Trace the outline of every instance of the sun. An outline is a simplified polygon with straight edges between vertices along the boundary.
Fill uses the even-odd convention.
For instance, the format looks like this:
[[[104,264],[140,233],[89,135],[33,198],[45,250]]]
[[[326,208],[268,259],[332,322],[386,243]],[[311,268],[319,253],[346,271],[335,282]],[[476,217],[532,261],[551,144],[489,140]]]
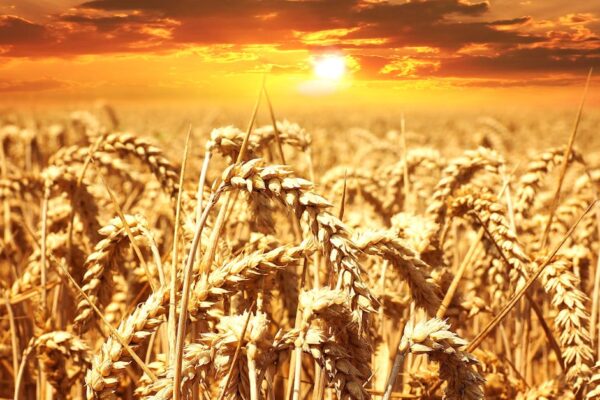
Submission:
[[[337,81],[343,78],[346,72],[346,66],[345,57],[338,55],[326,55],[315,59],[313,63],[314,65],[314,74],[319,78],[324,80]]]

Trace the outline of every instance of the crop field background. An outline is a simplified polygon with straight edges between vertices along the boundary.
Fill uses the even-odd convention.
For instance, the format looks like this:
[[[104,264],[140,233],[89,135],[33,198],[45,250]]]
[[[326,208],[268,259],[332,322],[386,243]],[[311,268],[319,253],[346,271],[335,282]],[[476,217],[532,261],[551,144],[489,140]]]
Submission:
[[[224,125],[222,120],[244,121],[242,115],[201,111],[200,115],[114,108],[104,103],[86,110],[21,113],[6,109],[2,115],[2,331],[0,353],[1,396],[8,398],[275,398],[429,398],[478,399],[598,398],[598,291],[598,207],[591,207],[600,187],[600,159],[597,130],[599,116],[592,111],[583,114],[573,148],[566,147],[576,119],[567,113],[542,116],[439,115],[434,119],[420,113],[397,116],[371,114],[361,121],[338,114],[296,114],[297,122],[279,118],[264,96],[257,113],[246,117],[245,126]]]

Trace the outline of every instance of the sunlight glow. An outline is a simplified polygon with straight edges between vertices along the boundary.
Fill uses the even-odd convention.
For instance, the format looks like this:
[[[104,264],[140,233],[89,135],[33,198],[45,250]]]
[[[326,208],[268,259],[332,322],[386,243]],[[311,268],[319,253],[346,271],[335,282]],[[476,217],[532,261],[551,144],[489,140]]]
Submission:
[[[338,81],[338,80],[342,79],[345,74],[346,70],[346,63],[344,57],[339,55],[327,55],[315,59],[314,64],[314,72],[317,77],[324,80]]]

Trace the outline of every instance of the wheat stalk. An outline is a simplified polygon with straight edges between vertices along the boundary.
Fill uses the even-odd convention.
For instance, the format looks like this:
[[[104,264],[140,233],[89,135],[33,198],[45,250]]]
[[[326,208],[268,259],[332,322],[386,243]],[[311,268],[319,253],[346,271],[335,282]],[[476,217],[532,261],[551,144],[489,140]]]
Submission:
[[[391,231],[369,231],[359,234],[355,234],[352,239],[358,248],[367,254],[379,256],[387,260],[398,270],[400,274],[410,287],[412,295],[417,306],[422,307],[431,315],[434,315],[441,303],[439,290],[427,275],[432,268],[421,260],[413,249],[409,247],[407,243],[396,237]]]
[[[106,305],[112,290],[112,271],[122,260],[119,254],[124,244],[129,245],[128,237],[121,219],[117,217],[111,220],[106,226],[99,230],[99,234],[103,237],[96,245],[93,252],[88,256],[83,266],[85,272],[83,276],[82,287],[89,299],[102,305]],[[143,243],[152,244],[151,234],[146,226],[146,222],[139,216],[126,215],[126,220],[135,240]],[[77,314],[74,320],[74,328],[84,332],[89,328],[89,324],[95,315],[87,300],[81,300],[77,306]]]
[[[445,397],[449,399],[484,399],[482,387],[484,380],[474,368],[479,364],[476,358],[463,350],[468,343],[450,330],[450,326],[444,321],[435,318],[414,324],[409,321],[405,327],[398,351],[416,354],[426,354],[430,360],[439,363],[439,372],[440,378],[447,382]]]
[[[360,268],[354,254],[355,249],[344,226],[339,220],[326,210],[330,205],[325,199],[310,191],[312,184],[304,179],[292,177],[290,170],[282,166],[272,166],[260,167],[260,160],[256,159],[238,166],[231,166],[223,173],[222,180],[225,190],[229,187],[250,192],[255,191],[276,198],[285,205],[299,218],[305,213],[309,219],[309,224],[312,235],[320,245],[325,256],[339,275],[339,282],[343,285],[349,285],[356,294],[364,298],[367,303],[362,305],[370,308],[371,296],[368,289],[362,282]]]
[[[436,187],[429,205],[427,209],[427,213],[438,225],[441,228],[444,222],[446,214],[446,200],[461,186],[469,182],[477,172],[484,171],[497,174],[504,161],[500,155],[496,152],[487,148],[479,147],[479,149],[466,151],[463,156],[450,161],[448,165],[442,172],[442,176]]]
[[[594,357],[589,336],[589,321],[590,317],[585,305],[588,301],[588,297],[579,290],[579,283],[577,277],[572,273],[566,260],[562,259],[557,259],[543,270],[541,277],[544,289],[552,297],[551,304],[558,312],[554,322],[565,361],[567,379],[577,391],[589,380]]]
[[[528,163],[526,171],[520,177],[516,193],[515,208],[515,214],[517,218],[524,219],[529,216],[537,194],[541,187],[543,178],[552,172],[558,166],[562,163],[565,150],[563,146],[546,150],[537,156]],[[575,161],[579,162],[583,162],[582,156],[577,152],[573,150],[569,155],[569,162]]]

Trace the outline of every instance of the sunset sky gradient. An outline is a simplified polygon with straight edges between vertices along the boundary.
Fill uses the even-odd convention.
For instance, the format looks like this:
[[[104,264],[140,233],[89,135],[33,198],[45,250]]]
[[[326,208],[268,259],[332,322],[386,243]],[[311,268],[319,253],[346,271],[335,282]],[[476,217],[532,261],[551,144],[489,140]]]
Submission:
[[[280,0],[180,0],[176,1],[146,0],[6,0],[0,3],[0,96],[4,99],[91,99],[100,97],[111,99],[200,99],[217,102],[243,101],[255,95],[263,74],[267,73],[268,87],[279,101],[323,99],[346,102],[350,99],[376,103],[413,102],[417,104],[452,102],[468,105],[489,101],[510,101],[544,105],[550,101],[570,103],[580,95],[585,76],[591,66],[600,74],[600,1],[528,0],[465,1],[451,0],[407,1],[345,0],[284,1]],[[320,57],[332,54],[345,58],[347,74],[340,82],[326,82],[315,77],[312,64]],[[590,100],[600,104],[594,90],[599,80],[595,79]]]

